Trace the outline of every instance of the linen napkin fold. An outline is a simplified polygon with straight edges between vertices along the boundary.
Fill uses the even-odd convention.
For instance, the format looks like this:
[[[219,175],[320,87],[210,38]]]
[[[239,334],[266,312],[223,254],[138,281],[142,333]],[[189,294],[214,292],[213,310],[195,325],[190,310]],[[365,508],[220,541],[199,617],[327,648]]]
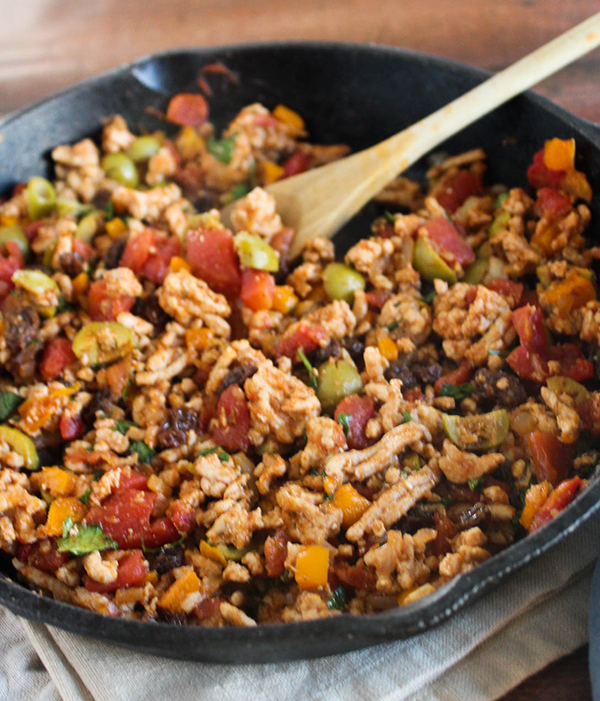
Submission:
[[[169,660],[126,650],[37,623],[21,621],[7,612],[1,624],[5,646],[11,640],[11,655],[3,655],[1,669],[8,677],[6,689],[12,685],[11,701],[27,701],[36,697],[48,701],[142,701],[167,697],[171,701],[227,701],[238,699],[249,701],[305,699],[335,701],[493,701],[554,660],[587,642],[588,601],[593,564],[600,555],[600,513],[595,514],[565,541],[442,626],[410,639],[318,660],[259,665],[226,666]],[[33,668],[20,673],[26,688],[24,694],[18,695],[14,650],[27,648],[23,631],[48,671],[55,688],[51,687],[33,660]],[[30,696],[35,676],[38,692]]]

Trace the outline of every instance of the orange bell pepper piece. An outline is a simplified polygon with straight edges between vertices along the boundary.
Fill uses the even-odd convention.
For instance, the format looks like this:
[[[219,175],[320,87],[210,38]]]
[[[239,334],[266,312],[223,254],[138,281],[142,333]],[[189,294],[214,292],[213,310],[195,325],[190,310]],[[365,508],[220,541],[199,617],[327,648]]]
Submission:
[[[198,350],[203,350],[210,345],[211,342],[214,337],[213,331],[205,327],[203,327],[198,329],[194,328],[186,330],[185,334],[186,338],[186,345],[190,348]]]
[[[272,309],[283,314],[287,314],[294,309],[298,302],[298,298],[294,293],[291,287],[287,285],[280,286],[276,286],[272,304]]]
[[[271,161],[261,161],[257,166],[257,177],[260,183],[264,186],[270,185],[280,179],[284,173],[284,168],[281,166]]]
[[[295,570],[295,578],[297,583],[301,589],[313,589],[326,586],[328,581],[329,555],[329,550],[323,546],[313,545],[309,545],[300,549],[297,556]]]
[[[547,480],[540,483],[532,485],[527,491],[525,499],[525,504],[520,519],[521,525],[527,530],[529,530],[536,514],[541,507],[546,501],[552,489],[551,485]]]
[[[77,482],[77,478],[73,475],[57,467],[44,467],[41,472],[32,474],[31,479],[33,485],[49,492],[52,497],[61,497],[73,495]]]
[[[122,219],[117,217],[105,223],[105,228],[107,233],[111,239],[116,239],[123,235],[127,230],[127,226]]]
[[[61,536],[63,524],[66,518],[70,517],[74,523],[81,522],[87,513],[88,509],[80,500],[75,497],[59,497],[50,504],[47,520],[44,529],[47,536]]]
[[[371,502],[360,494],[351,484],[343,484],[335,493],[333,503],[343,511],[343,525],[346,529],[353,525],[361,517],[371,504]]]
[[[563,281],[540,294],[540,300],[542,304],[550,304],[557,307],[561,316],[565,316],[573,310],[583,306],[588,302],[596,299],[596,292],[593,283],[588,279],[576,271],[571,271]]]
[[[200,545],[199,548],[202,555],[225,566],[228,564],[226,559],[219,549],[211,545],[205,541],[200,541]]]
[[[199,590],[200,580],[194,571],[190,570],[171,585],[160,598],[158,602],[158,606],[172,613],[176,613],[180,611],[183,604],[187,597]]]
[[[391,338],[387,337],[379,338],[378,344],[378,348],[381,354],[386,360],[391,361],[398,359],[398,349],[397,345]]]
[[[296,112],[281,104],[278,104],[274,109],[272,113],[275,118],[284,123],[288,124],[301,132],[305,129],[305,123],[302,117]]]
[[[575,149],[575,139],[560,140],[557,137],[545,142],[544,149],[544,165],[548,168],[555,171],[569,171],[574,169]]]

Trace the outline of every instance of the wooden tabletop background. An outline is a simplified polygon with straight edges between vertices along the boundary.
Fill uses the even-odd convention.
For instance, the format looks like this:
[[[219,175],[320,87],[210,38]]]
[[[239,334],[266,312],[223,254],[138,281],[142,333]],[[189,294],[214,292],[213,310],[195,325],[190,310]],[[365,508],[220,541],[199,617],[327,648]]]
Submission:
[[[15,110],[82,79],[147,53],[172,48],[270,40],[314,40],[370,42],[404,47],[451,58],[491,70],[499,70],[600,9],[597,0],[355,0],[0,0],[0,114]],[[589,701],[591,697],[585,647],[530,679],[508,695],[504,701]],[[538,86],[538,91],[579,116],[600,122],[600,51],[596,51]]]

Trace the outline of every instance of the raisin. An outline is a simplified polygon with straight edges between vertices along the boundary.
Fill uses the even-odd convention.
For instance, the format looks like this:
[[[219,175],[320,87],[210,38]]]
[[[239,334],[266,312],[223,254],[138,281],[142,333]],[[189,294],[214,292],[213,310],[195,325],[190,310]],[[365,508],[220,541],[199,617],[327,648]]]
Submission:
[[[166,421],[158,432],[157,439],[160,446],[166,449],[171,448],[175,448],[187,442],[187,432],[198,427],[198,413],[189,407],[178,407],[169,410]]]
[[[245,380],[253,376],[257,372],[257,367],[253,365],[242,365],[236,367],[228,372],[224,378],[219,388],[218,393],[219,397],[230,385],[238,385],[242,386]]]

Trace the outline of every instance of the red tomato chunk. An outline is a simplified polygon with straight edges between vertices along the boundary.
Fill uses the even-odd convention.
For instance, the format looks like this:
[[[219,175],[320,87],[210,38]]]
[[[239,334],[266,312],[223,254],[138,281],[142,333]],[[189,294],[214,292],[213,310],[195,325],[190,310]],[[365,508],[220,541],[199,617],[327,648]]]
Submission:
[[[233,234],[228,229],[192,229],[187,232],[187,257],[194,274],[204,280],[214,291],[225,295],[231,298],[239,295],[241,284],[241,275],[238,261],[234,251]]]
[[[171,259],[181,253],[181,243],[176,237],[168,237],[160,236],[150,228],[146,228],[140,233],[130,237],[121,258],[120,265],[128,267],[137,274],[148,279],[156,284],[161,284],[168,271]]]
[[[109,297],[107,293],[107,282],[102,279],[93,282],[90,286],[88,296],[89,316],[95,321],[111,321],[116,319],[119,313],[130,311],[133,307],[135,303],[135,297],[127,295],[121,295],[117,297]]]
[[[116,580],[112,583],[104,584],[97,582],[87,575],[84,575],[83,582],[86,589],[93,592],[108,593],[113,592],[120,588],[142,585],[148,572],[148,566],[141,550],[134,550],[126,554],[119,560],[117,576]]]
[[[465,202],[468,197],[473,196],[481,195],[483,191],[481,178],[470,170],[462,169],[452,179],[448,181],[436,195],[437,202],[447,211],[452,214]]]
[[[184,126],[198,127],[205,123],[208,117],[209,111],[208,103],[202,95],[190,93],[181,93],[172,97],[169,103],[166,116],[168,121]]]
[[[45,382],[49,382],[57,378],[69,364],[75,360],[75,355],[72,350],[72,344],[67,338],[58,337],[51,340],[45,347],[39,367],[40,374]]]
[[[365,448],[372,442],[367,437],[365,433],[366,426],[369,420],[375,416],[375,409],[373,399],[369,397],[362,397],[356,394],[344,398],[338,405],[335,411],[334,417],[337,422],[341,414],[345,414],[348,418],[348,431],[347,442],[350,449],[361,449]]]
[[[242,285],[240,295],[240,299],[244,305],[254,311],[266,310],[272,307],[276,287],[274,278],[269,272],[250,269],[244,269],[242,272]]]
[[[279,343],[275,354],[277,357],[284,356],[291,358],[293,362],[301,362],[297,352],[300,350],[306,355],[310,354],[318,348],[329,336],[326,330],[321,326],[317,324],[301,324],[293,334],[284,339]]]
[[[535,476],[539,482],[547,480],[555,487],[566,478],[572,466],[573,460],[573,449],[560,442],[555,434],[548,432],[535,431],[527,435],[527,443],[532,459]]]
[[[475,259],[475,255],[470,245],[461,236],[456,228],[446,217],[441,216],[432,220],[425,225],[428,237],[437,247],[441,256],[450,262],[455,261],[464,267],[472,263]]]
[[[530,532],[534,532],[551,521],[570,503],[571,503],[583,485],[581,478],[576,477],[569,480],[565,480],[555,489],[537,512],[531,525]]]
[[[210,433],[212,439],[226,450],[231,452],[248,450],[250,443],[248,434],[250,426],[250,415],[244,393],[238,385],[231,385],[221,395],[217,403],[216,417],[211,424]]]
[[[536,190],[547,187],[557,189],[559,188],[566,174],[566,171],[557,171],[549,169],[544,162],[544,149],[542,149],[533,156],[533,162],[529,167],[527,171],[527,178],[529,182]]]

